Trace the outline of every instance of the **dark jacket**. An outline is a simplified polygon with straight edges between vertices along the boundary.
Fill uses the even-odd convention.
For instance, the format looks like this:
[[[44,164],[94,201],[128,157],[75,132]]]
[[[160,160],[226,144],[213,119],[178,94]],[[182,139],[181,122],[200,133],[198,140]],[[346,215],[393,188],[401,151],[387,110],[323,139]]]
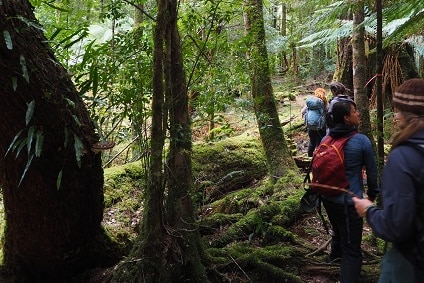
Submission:
[[[420,210],[424,209],[423,207],[419,207],[418,194],[419,190],[424,190],[424,155],[410,145],[402,144],[392,150],[389,155],[383,171],[381,189],[383,209],[375,208],[368,209],[367,214],[367,220],[370,225],[377,236],[385,240],[393,243],[394,247],[398,247],[402,251],[407,246],[411,244],[416,246],[418,233],[418,217]],[[408,141],[414,143],[424,145],[424,129],[414,134]]]

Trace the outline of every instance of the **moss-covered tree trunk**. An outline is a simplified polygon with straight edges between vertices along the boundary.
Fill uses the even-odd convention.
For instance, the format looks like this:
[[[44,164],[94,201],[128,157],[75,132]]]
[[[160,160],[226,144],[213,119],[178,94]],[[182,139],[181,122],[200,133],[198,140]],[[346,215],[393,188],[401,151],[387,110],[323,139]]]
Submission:
[[[152,124],[151,157],[148,187],[145,190],[144,212],[141,232],[130,255],[129,260],[118,269],[113,278],[113,282],[201,282],[206,281],[206,273],[201,261],[202,248],[200,242],[200,235],[195,224],[194,210],[191,200],[192,177],[191,164],[191,131],[188,107],[188,97],[180,39],[177,27],[177,0],[158,0],[158,13],[154,36],[154,71]],[[166,165],[164,169],[163,157],[166,128],[170,129],[170,142]]]
[[[370,119],[369,108],[369,98],[368,98],[365,85],[367,80],[366,78],[367,72],[367,63],[365,53],[365,29],[362,24],[365,18],[364,11],[364,1],[357,1],[353,18],[352,52],[353,75],[353,82],[354,96],[360,115],[360,120],[359,131],[367,135],[373,142]]]
[[[337,58],[334,75],[333,76],[333,80],[343,83],[346,87],[352,91],[349,95],[353,95],[353,79],[352,52],[351,37],[345,37],[338,40],[337,45]],[[352,15],[348,14],[346,17],[347,20],[352,20]]]
[[[251,92],[254,104],[254,108],[260,135],[267,159],[269,173],[273,180],[276,180],[285,174],[288,169],[296,167],[287,145],[279,118],[274,97],[268,61],[268,57],[265,39],[265,33],[263,17],[263,4],[262,0],[247,0],[244,2],[245,22],[248,41],[250,48],[248,54],[250,78],[251,82]]]
[[[158,13],[156,17],[156,26],[154,32],[153,71],[152,121],[150,149],[149,175],[148,182],[144,192],[144,206],[141,230],[139,235],[129,256],[129,261],[118,268],[115,273],[112,279],[113,282],[155,282],[155,278],[160,282],[166,282],[170,272],[163,268],[162,261],[162,257],[165,252],[162,241],[166,239],[167,233],[163,224],[163,202],[164,188],[165,184],[163,170],[163,150],[165,139],[166,126],[164,120],[165,112],[164,99],[165,95],[163,63],[165,59],[165,54],[164,49],[167,24],[167,0],[158,1]],[[134,259],[144,259],[142,261]]]
[[[281,36],[286,37],[287,35],[287,8],[286,3],[282,3],[281,6],[281,33],[280,31]],[[281,54],[280,72],[283,73],[287,72],[289,69],[289,63],[287,57],[287,55],[285,51],[282,51]]]
[[[95,242],[103,235],[100,224],[103,216],[103,173],[100,154],[96,154],[90,149],[97,140],[90,117],[67,72],[57,61],[33,14],[32,9],[27,0],[5,0],[0,3],[0,25],[2,29],[0,36],[0,86],[0,110],[2,114],[0,121],[0,129],[2,136],[0,140],[0,184],[2,189],[6,224],[4,232],[3,246],[4,266],[18,282],[61,282],[72,277],[74,273],[105,262],[108,256],[95,253]]]
[[[181,42],[177,26],[178,0],[171,0],[170,15],[167,39],[167,53],[171,56],[167,63],[167,68],[169,72],[169,105],[170,143],[165,174],[168,185],[168,193],[166,197],[166,222],[171,238],[176,248],[169,251],[168,260],[173,266],[173,282],[179,282],[183,280],[191,282],[204,282],[206,278],[206,273],[201,261],[202,248],[200,242],[200,235],[195,220],[192,199],[192,166],[191,161],[192,151],[191,128],[188,107],[188,91],[184,69]]]
[[[350,43],[350,38],[342,38],[337,43],[337,58],[335,71],[333,76],[333,80],[343,83],[348,89],[353,90],[353,81],[352,58],[352,46]]]

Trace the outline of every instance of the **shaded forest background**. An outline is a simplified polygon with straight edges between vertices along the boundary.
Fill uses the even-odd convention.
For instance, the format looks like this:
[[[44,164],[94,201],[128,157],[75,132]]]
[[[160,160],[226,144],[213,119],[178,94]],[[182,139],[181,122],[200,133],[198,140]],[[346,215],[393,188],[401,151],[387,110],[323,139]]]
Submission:
[[[284,279],[293,282],[338,282],[339,264],[327,264],[330,235],[326,232],[317,212],[305,213],[299,209],[299,202],[303,192],[303,169],[307,162],[307,148],[308,138],[303,126],[303,121],[299,114],[306,96],[310,95],[315,85],[303,86],[301,93],[292,100],[287,98],[279,103],[279,113],[292,112],[294,118],[281,116],[293,156],[298,160],[300,173],[295,169],[274,186],[270,186],[265,166],[266,161],[256,126],[252,121],[253,114],[231,108],[222,113],[223,119],[232,125],[234,130],[233,136],[214,142],[203,142],[205,136],[197,135],[193,150],[193,166],[195,186],[196,213],[202,238],[208,246],[207,251],[222,260],[208,267],[221,275],[215,282],[279,282]],[[138,179],[143,173],[139,162],[110,168],[105,170],[105,193],[107,201],[103,223],[113,237],[119,239],[128,246],[136,237],[138,224],[142,215],[141,202],[134,202],[134,197],[139,195]],[[364,230],[363,250],[364,254],[363,282],[377,282],[380,259],[385,250],[384,243],[373,236],[370,229],[367,225]],[[109,278],[111,269],[94,270],[90,278]]]
[[[26,0],[0,2],[1,24],[3,28],[0,65],[6,67],[1,80],[4,90],[0,96],[4,119],[0,125],[4,133],[0,151],[6,158],[1,162],[5,223],[3,246],[3,270],[8,282],[59,282],[179,282],[183,281],[240,282],[333,282],[339,267],[325,264],[327,238],[315,215],[305,215],[297,208],[302,191],[302,170],[309,160],[304,154],[306,138],[299,111],[305,96],[335,80],[345,83],[361,110],[361,130],[375,142],[380,163],[384,158],[382,150],[392,132],[390,94],[404,79],[423,76],[423,1],[387,1],[383,10],[379,1],[248,1],[90,1],[33,1],[35,18]],[[367,230],[364,251],[367,255],[363,273],[364,282],[374,282],[384,245]],[[379,30],[379,11],[384,17],[384,25]]]

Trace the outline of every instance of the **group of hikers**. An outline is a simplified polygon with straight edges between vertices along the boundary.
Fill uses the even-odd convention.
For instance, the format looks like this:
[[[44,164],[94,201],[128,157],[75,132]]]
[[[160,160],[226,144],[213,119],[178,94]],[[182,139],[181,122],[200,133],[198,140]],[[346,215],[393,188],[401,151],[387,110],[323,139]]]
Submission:
[[[415,78],[406,81],[393,92],[392,103],[395,113],[395,118],[398,129],[391,139],[391,149],[384,166],[380,184],[378,180],[378,171],[373,146],[368,137],[357,130],[360,122],[360,114],[353,99],[347,93],[348,91],[344,85],[336,81],[328,85],[333,97],[327,101],[325,88],[317,88],[312,96],[308,97],[302,112],[309,137],[308,156],[312,157],[312,168],[315,159],[319,159],[318,155],[324,155],[321,148],[331,140],[335,144],[339,140],[344,140],[342,150],[344,166],[340,166],[344,171],[348,185],[338,194],[321,194],[319,198],[325,208],[331,227],[331,249],[327,262],[340,264],[340,283],[359,283],[361,278],[362,256],[361,244],[364,217],[375,235],[390,243],[390,248],[384,255],[380,265],[379,283],[419,283],[424,281],[424,192],[424,165],[424,80]],[[376,206],[375,201],[381,192],[381,200]],[[366,176],[367,189],[364,193],[364,176]],[[311,181],[320,186],[319,181]],[[317,166],[327,167],[325,163]],[[328,149],[335,146],[325,145]]]

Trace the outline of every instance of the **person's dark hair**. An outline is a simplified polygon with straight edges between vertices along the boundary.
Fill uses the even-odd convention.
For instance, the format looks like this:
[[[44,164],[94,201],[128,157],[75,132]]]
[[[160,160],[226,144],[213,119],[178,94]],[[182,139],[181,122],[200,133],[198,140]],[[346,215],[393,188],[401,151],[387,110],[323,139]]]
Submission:
[[[338,82],[333,82],[329,85],[331,93],[332,91],[333,96],[342,95],[345,93],[346,89],[346,88],[342,83]]]
[[[326,120],[327,124],[330,128],[334,127],[337,124],[344,124],[344,117],[350,115],[351,105],[355,105],[353,106],[356,107],[356,103],[352,100],[347,98],[345,99],[341,99],[335,102],[332,106],[331,112],[328,112],[326,116]]]

